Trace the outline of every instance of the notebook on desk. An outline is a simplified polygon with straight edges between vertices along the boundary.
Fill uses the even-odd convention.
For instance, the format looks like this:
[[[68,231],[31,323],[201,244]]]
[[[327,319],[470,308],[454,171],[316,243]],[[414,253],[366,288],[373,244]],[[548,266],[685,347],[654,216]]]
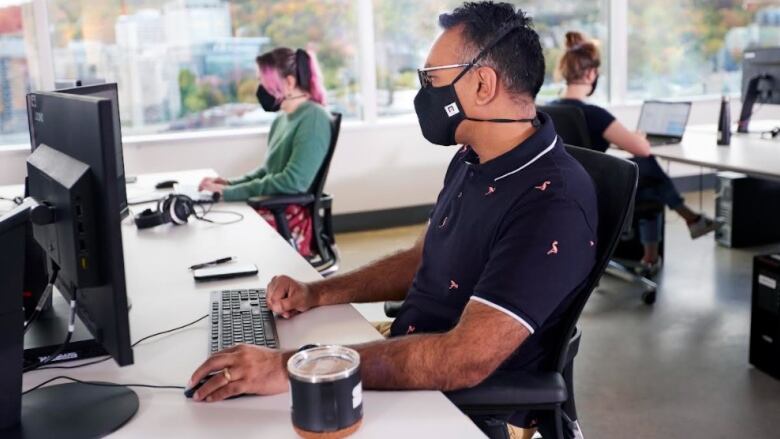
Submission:
[[[691,108],[691,102],[675,102],[645,101],[643,104],[637,128],[637,131],[645,133],[649,142],[653,146],[666,145],[680,143],[682,139],[688,120]]]

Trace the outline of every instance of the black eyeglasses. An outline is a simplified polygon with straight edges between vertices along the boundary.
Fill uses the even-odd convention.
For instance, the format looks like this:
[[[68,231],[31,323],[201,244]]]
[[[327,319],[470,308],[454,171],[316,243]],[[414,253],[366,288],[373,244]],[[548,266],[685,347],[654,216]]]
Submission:
[[[478,62],[484,56],[507,35],[514,30],[525,26],[519,23],[513,23],[506,26],[496,34],[496,35],[479,53],[472,61],[468,63],[452,64],[448,65],[423,68],[418,69],[418,77],[421,85],[423,88],[432,86],[432,80],[429,75],[429,72],[433,71],[458,68],[465,68],[453,81],[453,83],[458,81],[467,71],[474,67],[479,67]]]
[[[472,63],[460,63],[458,64],[453,64],[441,66],[428,67],[424,68],[417,69],[418,75],[419,80],[422,87],[428,87],[432,86],[432,79],[429,74],[429,72],[451,69],[468,67]]]

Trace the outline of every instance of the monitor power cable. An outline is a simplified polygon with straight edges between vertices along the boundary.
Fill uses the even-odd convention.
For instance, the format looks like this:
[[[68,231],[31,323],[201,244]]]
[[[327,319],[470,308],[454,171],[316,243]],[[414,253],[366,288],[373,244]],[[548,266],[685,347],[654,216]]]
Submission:
[[[36,363],[23,368],[23,373],[25,373],[37,369],[53,360],[63,352],[71,341],[75,327],[75,323],[77,304],[75,295],[70,302],[70,315],[68,325],[68,332],[64,341],[57,350],[45,358]]]
[[[25,335],[32,325],[37,319],[51,296],[59,272],[59,268],[54,264],[52,264],[52,272],[49,281],[37,303],[37,304],[29,319],[25,322],[24,331]]]

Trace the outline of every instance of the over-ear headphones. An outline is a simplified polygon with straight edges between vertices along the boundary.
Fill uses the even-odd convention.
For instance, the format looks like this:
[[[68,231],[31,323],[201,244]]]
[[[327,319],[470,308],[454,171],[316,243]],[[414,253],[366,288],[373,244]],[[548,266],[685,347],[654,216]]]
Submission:
[[[135,223],[139,229],[146,229],[169,223],[176,225],[182,225],[187,223],[189,217],[195,215],[195,203],[189,196],[178,194],[171,194],[166,197],[158,201],[157,205],[155,209],[146,209],[135,217]]]

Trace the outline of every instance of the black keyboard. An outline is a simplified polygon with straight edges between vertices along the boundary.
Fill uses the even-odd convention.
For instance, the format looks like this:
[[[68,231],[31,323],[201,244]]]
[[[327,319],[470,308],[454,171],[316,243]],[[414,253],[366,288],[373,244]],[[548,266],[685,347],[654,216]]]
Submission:
[[[243,343],[275,348],[279,346],[273,313],[269,309],[266,302],[266,292],[263,288],[255,290],[234,290],[216,291],[211,293],[210,315],[211,327],[208,342],[209,354]]]

